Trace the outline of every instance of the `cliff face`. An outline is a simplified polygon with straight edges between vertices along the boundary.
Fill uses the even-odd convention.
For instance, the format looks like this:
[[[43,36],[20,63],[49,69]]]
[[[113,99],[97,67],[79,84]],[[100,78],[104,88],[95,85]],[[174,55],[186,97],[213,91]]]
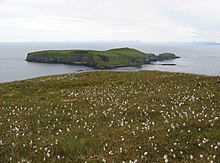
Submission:
[[[119,49],[113,49],[105,51],[82,50],[53,50],[43,51],[28,53],[26,60],[32,62],[53,63],[73,64],[77,65],[84,65],[93,67],[98,68],[111,68],[125,66],[130,66],[139,65],[162,60],[179,58],[178,57],[171,53],[164,53],[157,56],[153,54],[150,54],[144,53],[135,49],[126,48],[123,48]]]
[[[26,60],[31,62],[35,62],[50,63],[56,63],[73,64],[83,64],[83,57],[87,54],[80,53],[70,54],[65,56],[53,55],[53,52],[49,52],[45,51],[38,54],[37,52],[32,53],[28,53]]]

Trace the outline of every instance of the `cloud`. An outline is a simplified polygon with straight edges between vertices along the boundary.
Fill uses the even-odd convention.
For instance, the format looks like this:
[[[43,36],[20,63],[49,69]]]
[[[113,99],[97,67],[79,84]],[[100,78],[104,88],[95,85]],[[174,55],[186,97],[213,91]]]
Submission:
[[[0,0],[0,41],[61,41],[70,40],[74,41],[93,40],[129,40],[152,41],[220,41],[220,32],[218,32],[220,25],[220,9],[219,11],[220,2],[216,0],[195,0],[191,1],[175,0],[112,0],[107,1],[99,0],[46,0],[10,0],[6,1]]]

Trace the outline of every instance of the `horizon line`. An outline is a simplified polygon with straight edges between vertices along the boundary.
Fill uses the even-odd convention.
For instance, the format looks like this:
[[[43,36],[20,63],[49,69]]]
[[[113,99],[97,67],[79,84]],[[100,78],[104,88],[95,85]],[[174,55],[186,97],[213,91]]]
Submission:
[[[98,42],[128,42],[145,43],[158,43],[173,44],[177,43],[180,44],[178,43],[189,44],[220,44],[220,42],[212,41],[149,41],[133,40],[83,40],[75,41],[77,40],[57,41],[51,41],[47,40],[49,41],[0,41],[0,43],[80,43],[95,42],[93,43]]]

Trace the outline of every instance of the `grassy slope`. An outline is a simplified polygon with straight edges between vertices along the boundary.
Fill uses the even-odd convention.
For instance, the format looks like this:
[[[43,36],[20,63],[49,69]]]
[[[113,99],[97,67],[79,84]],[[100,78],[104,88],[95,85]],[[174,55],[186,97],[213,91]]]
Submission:
[[[137,64],[143,64],[145,59],[151,57],[155,57],[155,55],[153,54],[147,54],[142,52],[135,49],[127,48],[122,48],[118,49],[113,49],[105,51],[85,50],[51,50],[28,53],[29,57],[39,56],[43,56],[42,55],[51,57],[56,60],[61,60],[66,58],[71,57],[78,61],[82,61],[87,62],[91,57],[94,62],[97,68],[103,67],[107,67],[125,65],[131,65],[136,63],[137,61]]]
[[[0,158],[2,162],[7,162],[11,159],[14,162],[29,160],[36,162],[54,162],[60,160],[77,162],[105,160],[108,162],[119,161],[139,160],[137,162],[164,162],[167,156],[169,162],[209,162],[213,160],[217,163],[220,159],[220,141],[219,137],[220,133],[220,77],[210,77],[185,74],[150,71],[151,72],[97,72],[77,74],[71,74],[38,78],[34,79],[10,83],[0,84]]]

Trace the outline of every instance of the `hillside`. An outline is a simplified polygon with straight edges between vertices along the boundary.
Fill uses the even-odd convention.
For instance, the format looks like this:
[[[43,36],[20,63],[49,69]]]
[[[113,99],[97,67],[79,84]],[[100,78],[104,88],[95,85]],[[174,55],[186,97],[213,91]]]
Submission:
[[[171,59],[180,58],[171,53],[164,53],[157,56],[154,54],[148,53],[144,53],[135,49],[127,48],[120,48],[118,49],[112,49],[104,51],[86,50],[54,50],[40,51],[29,53],[28,54],[26,60],[32,62],[54,63],[74,64],[83,65],[94,67],[99,69],[106,68],[110,68],[126,66],[134,66],[149,63],[152,61]]]
[[[0,84],[0,158],[1,162],[59,162],[120,162],[124,161],[129,162],[211,162],[211,161],[218,162],[220,159],[220,99],[220,77],[212,77],[195,75],[180,73],[171,73],[152,71],[142,71],[138,72],[97,72],[70,74],[43,77],[39,78],[9,83]]]

